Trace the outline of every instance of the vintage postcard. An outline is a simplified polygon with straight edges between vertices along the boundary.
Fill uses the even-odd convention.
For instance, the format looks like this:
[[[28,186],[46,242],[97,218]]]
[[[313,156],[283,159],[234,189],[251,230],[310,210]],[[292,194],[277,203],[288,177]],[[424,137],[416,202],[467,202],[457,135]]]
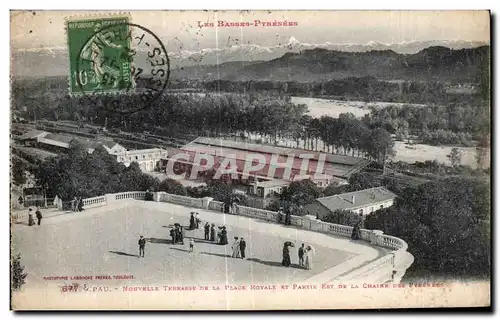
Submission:
[[[491,303],[490,42],[490,11],[11,11],[11,178],[10,182],[11,264],[11,306],[12,310],[249,310],[489,307]]]

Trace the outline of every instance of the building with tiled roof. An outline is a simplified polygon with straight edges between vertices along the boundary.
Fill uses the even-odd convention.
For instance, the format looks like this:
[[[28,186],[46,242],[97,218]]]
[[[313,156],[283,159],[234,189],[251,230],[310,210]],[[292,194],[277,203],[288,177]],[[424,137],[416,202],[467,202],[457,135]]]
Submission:
[[[383,187],[372,188],[356,191],[316,199],[314,203],[310,204],[305,207],[309,214],[318,216],[320,219],[329,213],[338,210],[345,210],[360,214],[361,215],[366,215],[381,209],[389,207],[393,205],[396,195]]]

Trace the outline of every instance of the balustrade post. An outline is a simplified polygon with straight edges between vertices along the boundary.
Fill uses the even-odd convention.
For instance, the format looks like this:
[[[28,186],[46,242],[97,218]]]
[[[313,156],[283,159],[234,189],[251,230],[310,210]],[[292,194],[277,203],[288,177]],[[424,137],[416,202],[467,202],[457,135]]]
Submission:
[[[108,205],[116,201],[116,194],[106,194],[105,196],[106,204],[108,204]]]
[[[205,209],[209,209],[210,202],[214,200],[212,197],[205,197],[201,199],[202,203],[202,208]]]
[[[156,202],[160,202],[161,193],[159,192],[154,192],[153,195],[153,201]]]

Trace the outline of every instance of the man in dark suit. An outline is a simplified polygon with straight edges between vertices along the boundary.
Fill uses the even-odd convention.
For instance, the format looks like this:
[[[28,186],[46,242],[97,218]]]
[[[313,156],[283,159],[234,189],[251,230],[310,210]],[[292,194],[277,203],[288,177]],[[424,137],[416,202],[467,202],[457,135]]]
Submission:
[[[209,240],[210,228],[210,226],[208,222],[207,221],[204,227],[204,238],[205,240]]]
[[[144,236],[140,236],[140,238],[138,242],[139,248],[139,257],[144,257],[145,246],[146,240],[146,239],[142,237]]]
[[[305,266],[304,265],[304,244],[302,244],[302,246],[298,249],[299,265],[301,267]]]
[[[240,244],[240,248],[241,258],[244,259],[245,259],[245,255],[246,243],[244,239],[242,238],[241,238],[240,242],[239,246]]]

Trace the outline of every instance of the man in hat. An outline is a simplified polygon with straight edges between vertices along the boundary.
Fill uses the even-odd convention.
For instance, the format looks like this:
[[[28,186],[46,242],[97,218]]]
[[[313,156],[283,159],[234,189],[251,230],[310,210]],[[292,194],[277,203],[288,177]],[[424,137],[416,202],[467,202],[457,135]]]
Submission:
[[[239,241],[240,249],[240,254],[242,259],[245,259],[245,255],[246,243],[244,239],[245,238],[241,238],[240,243]]]
[[[144,257],[145,246],[146,240],[142,237],[144,236],[140,236],[140,238],[138,242],[139,248],[139,257]]]
[[[38,221],[38,225],[40,225],[41,224],[42,216],[40,209],[37,206],[37,209],[35,213],[36,216]]]
[[[209,240],[210,228],[210,226],[208,222],[207,221],[204,227],[204,238],[205,240]]]
[[[213,241],[211,242],[215,241],[216,232],[215,228],[215,224],[212,223],[211,227],[210,228],[210,241]]]
[[[302,267],[304,266],[304,257],[305,249],[304,244],[303,242],[300,248],[299,246],[298,252],[299,262],[299,266]]]

